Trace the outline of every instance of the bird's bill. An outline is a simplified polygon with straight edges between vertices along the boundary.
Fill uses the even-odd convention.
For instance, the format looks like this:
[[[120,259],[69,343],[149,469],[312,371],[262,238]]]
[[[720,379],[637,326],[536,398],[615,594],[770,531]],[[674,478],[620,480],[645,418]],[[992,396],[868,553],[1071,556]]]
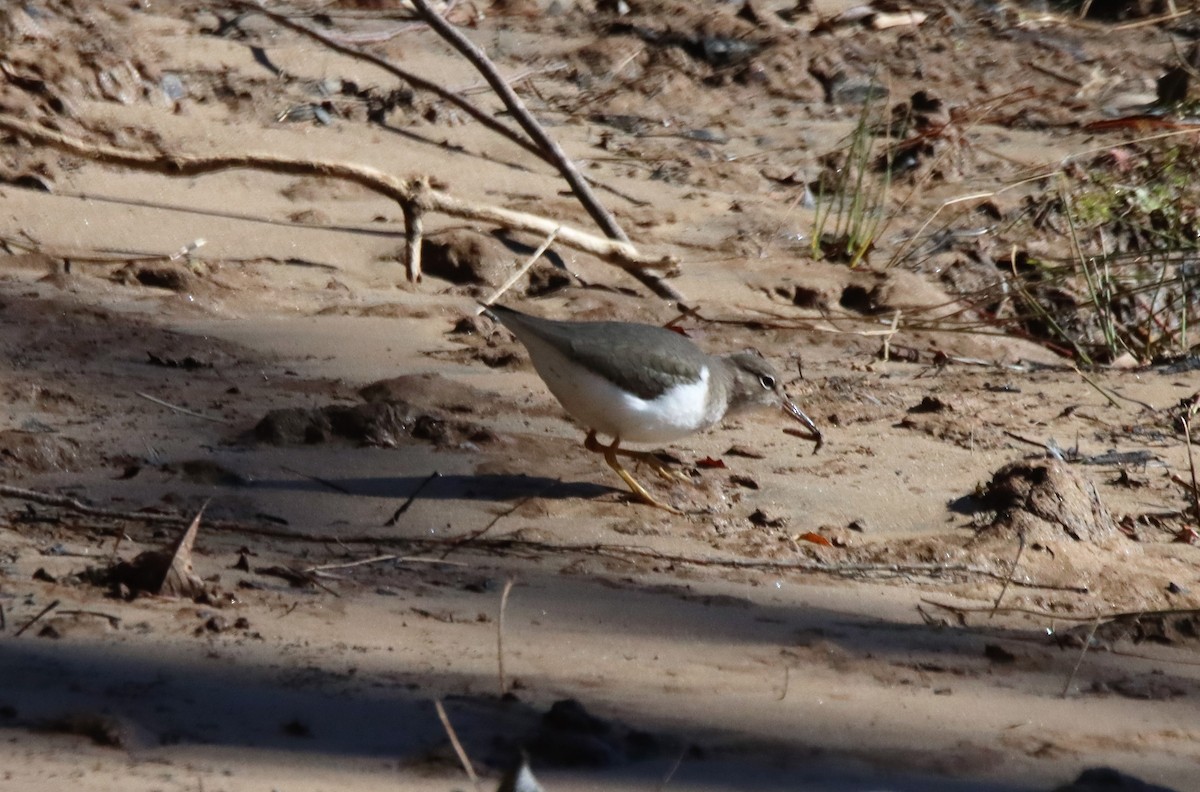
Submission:
[[[814,453],[822,447],[823,443],[823,436],[821,432],[812,420],[797,406],[789,399],[785,397],[782,402],[784,412],[804,425],[810,431],[810,438],[815,442]]]

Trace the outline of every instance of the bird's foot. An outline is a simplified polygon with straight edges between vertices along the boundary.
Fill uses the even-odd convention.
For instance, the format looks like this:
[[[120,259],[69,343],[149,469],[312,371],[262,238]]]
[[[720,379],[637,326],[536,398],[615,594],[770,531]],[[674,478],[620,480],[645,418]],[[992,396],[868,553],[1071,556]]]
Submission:
[[[591,451],[603,454],[606,462],[622,479],[638,499],[645,504],[668,511],[674,514],[683,514],[683,512],[658,500],[646,490],[620,462],[617,456],[624,456],[632,459],[637,463],[647,464],[657,475],[673,481],[677,477],[687,481],[691,481],[672,469],[664,462],[651,453],[632,451],[619,448],[619,438],[607,446],[600,443],[596,438],[595,431],[590,431],[585,440],[585,448]]]
[[[652,452],[640,453],[635,456],[631,454],[638,464],[645,464],[655,473],[662,478],[671,481],[680,481],[691,484],[695,483],[691,477],[684,472],[673,468]]]
[[[684,514],[681,510],[660,501],[652,495],[618,462],[615,457],[606,460],[610,466],[622,478],[633,493],[641,502],[647,505],[662,509],[674,514]]]

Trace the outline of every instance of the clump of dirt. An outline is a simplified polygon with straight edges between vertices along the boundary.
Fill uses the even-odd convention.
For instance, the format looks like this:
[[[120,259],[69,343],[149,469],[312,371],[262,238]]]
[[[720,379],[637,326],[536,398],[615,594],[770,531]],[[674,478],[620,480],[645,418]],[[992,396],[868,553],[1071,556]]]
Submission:
[[[467,385],[450,381],[436,374],[404,376],[374,383],[360,390],[364,403],[349,405],[329,405],[317,408],[283,408],[270,411],[258,422],[252,433],[259,442],[276,445],[319,444],[341,439],[368,446],[394,447],[407,439],[426,441],[443,448],[493,442],[495,438],[489,430],[466,421],[449,418],[445,412],[470,413],[488,400],[488,395]],[[444,412],[436,407],[446,405]]]
[[[457,413],[468,413],[477,411],[483,406],[498,398],[497,394],[479,389],[436,373],[411,374],[374,382],[360,389],[359,394],[367,403],[407,403],[427,408],[438,408]]]
[[[1061,643],[1068,646],[1083,646],[1090,641],[1109,649],[1134,646],[1146,643],[1200,647],[1200,610],[1182,610],[1177,612],[1157,613],[1137,613],[1123,614],[1099,625],[1083,624],[1062,632],[1058,635]]]
[[[518,249],[528,247],[508,238],[462,229],[452,229],[429,235],[422,240],[422,268],[426,275],[463,286],[485,286],[492,290],[502,287],[535,248],[528,248],[527,252]],[[539,262],[509,286],[516,294],[539,295],[560,289],[571,282],[570,277],[560,269]]]
[[[39,472],[72,470],[78,462],[79,454],[79,445],[74,441],[49,432],[31,432],[16,430],[0,430],[0,475],[10,470],[17,474],[27,474],[31,472]]]
[[[1023,460],[1006,465],[995,473],[982,498],[983,506],[998,513],[992,523],[979,533],[979,541],[1000,538],[1007,540],[1016,535],[1023,535],[1026,541],[1037,544],[1062,542],[1064,536],[1079,542],[1109,543],[1120,535],[1112,517],[1101,501],[1095,485],[1059,459]]]

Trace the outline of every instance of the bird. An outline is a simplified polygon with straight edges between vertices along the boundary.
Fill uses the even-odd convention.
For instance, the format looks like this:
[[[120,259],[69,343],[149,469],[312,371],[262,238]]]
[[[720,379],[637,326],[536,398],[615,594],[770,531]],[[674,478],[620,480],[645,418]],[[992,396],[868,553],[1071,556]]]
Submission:
[[[644,464],[663,478],[692,480],[672,470],[653,453],[623,449],[621,443],[662,443],[677,440],[718,424],[725,417],[756,408],[776,407],[804,425],[818,450],[825,440],[816,425],[785,393],[776,369],[753,349],[726,355],[710,355],[683,335],[665,327],[630,322],[556,320],[534,316],[497,304],[483,306],[482,311],[508,329],[525,347],[537,373],[567,413],[587,430],[585,449],[600,454],[642,503],[676,513],[680,511],[657,500],[621,463],[621,457]],[[609,444],[598,441],[597,434],[613,438]]]

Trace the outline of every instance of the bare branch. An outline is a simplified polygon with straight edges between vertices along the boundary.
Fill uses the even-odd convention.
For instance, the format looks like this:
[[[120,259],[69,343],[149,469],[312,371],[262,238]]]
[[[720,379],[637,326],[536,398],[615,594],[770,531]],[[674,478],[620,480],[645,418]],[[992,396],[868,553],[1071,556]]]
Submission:
[[[484,51],[438,14],[434,12],[426,0],[409,0],[429,26],[459,51],[483,76],[528,136],[559,171],[589,214],[609,238],[629,242],[628,238],[611,214],[600,203],[574,164],[553,138],[548,135],[505,80],[501,77]]]

